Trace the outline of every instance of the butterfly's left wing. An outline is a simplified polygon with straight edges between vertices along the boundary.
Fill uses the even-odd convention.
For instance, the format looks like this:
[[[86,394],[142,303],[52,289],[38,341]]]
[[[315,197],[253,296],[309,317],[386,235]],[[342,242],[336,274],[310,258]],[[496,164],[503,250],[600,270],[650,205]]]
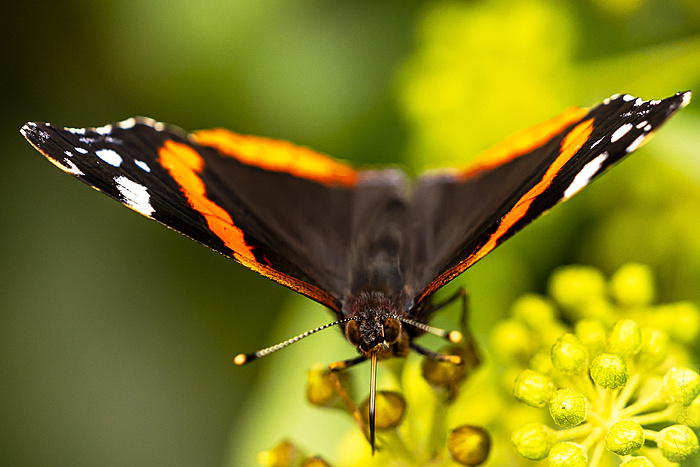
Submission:
[[[348,165],[302,147],[283,141],[236,134],[222,129],[204,130],[189,134],[175,127],[144,118],[132,118],[119,123],[96,128],[64,128],[42,123],[29,123],[22,128],[23,135],[57,167],[132,209],[181,233],[265,276],[321,303],[338,312],[346,275],[344,257],[350,228],[346,213],[351,210],[361,175]],[[393,189],[383,184],[379,192],[386,195]]]
[[[683,92],[662,100],[644,101],[629,95],[615,95],[589,111],[579,108],[570,109],[558,117],[515,135],[486,153],[475,163],[461,170],[421,176],[416,187],[416,214],[425,227],[426,250],[431,262],[411,279],[414,290],[423,291],[416,296],[419,302],[456,277],[504,241],[556,204],[571,197],[610,166],[642,145],[668,118],[690,102],[691,92]]]

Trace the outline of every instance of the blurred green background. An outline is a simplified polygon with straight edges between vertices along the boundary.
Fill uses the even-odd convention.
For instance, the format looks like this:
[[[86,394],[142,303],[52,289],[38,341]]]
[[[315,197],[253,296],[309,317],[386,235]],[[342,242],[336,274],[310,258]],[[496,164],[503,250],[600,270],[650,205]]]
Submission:
[[[52,167],[24,141],[17,130],[30,119],[70,126],[93,126],[143,114],[190,130],[221,126],[238,131],[288,139],[358,164],[403,163],[410,172],[447,163],[461,163],[514,131],[555,115],[570,105],[592,105],[618,91],[652,99],[688,89],[700,90],[700,3],[695,0],[527,0],[478,2],[267,0],[150,2],[126,1],[26,1],[6,6],[1,19],[2,87],[0,201],[2,296],[0,318],[0,465],[254,465],[254,454],[291,435],[309,450],[338,461],[334,441],[353,425],[345,418],[309,407],[304,400],[305,371],[313,364],[351,357],[355,351],[331,330],[258,364],[236,369],[231,360],[238,352],[254,350],[328,321],[331,315],[316,305],[101,196]],[[700,112],[693,103],[630,160],[507,243],[448,287],[465,284],[471,290],[477,336],[485,346],[487,333],[514,297],[526,290],[543,290],[548,273],[555,265],[577,262],[592,264],[607,272],[632,259],[656,267],[662,300],[700,299]]]

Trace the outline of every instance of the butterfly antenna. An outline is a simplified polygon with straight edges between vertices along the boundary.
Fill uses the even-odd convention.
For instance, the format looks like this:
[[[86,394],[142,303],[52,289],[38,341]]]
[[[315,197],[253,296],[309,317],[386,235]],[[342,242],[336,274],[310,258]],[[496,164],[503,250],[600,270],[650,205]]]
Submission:
[[[376,392],[377,357],[376,353],[372,353],[371,358],[371,368],[370,387],[369,410],[369,419],[370,441],[373,456],[375,452],[375,414]]]
[[[447,340],[453,343],[458,343],[462,341],[463,337],[462,333],[456,330],[451,331],[447,331],[443,329],[431,326],[417,321],[402,317],[398,316],[393,316],[398,320],[406,324],[410,325],[428,333],[432,334]]]
[[[273,353],[311,335],[328,328],[354,320],[354,318],[347,318],[326,324],[305,332],[278,344],[259,350],[257,352],[250,354],[238,354],[234,359],[234,363],[240,366]]]

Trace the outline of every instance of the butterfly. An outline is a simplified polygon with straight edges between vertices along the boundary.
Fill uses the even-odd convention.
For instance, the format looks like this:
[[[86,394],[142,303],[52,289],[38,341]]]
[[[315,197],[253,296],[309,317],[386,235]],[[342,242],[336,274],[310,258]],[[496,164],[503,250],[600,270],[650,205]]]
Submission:
[[[425,172],[412,181],[399,169],[358,170],[345,163],[289,142],[238,134],[220,128],[190,132],[146,118],[130,118],[119,123],[90,128],[63,128],[44,123],[26,123],[20,133],[54,165],[135,211],[181,233],[256,272],[326,306],[337,316],[335,321],[258,352],[236,356],[236,364],[248,363],[330,326],[341,326],[348,341],[358,350],[359,356],[331,366],[335,371],[369,359],[371,363],[369,438],[374,451],[374,415],[377,360],[406,355],[411,348],[430,358],[461,364],[461,358],[439,354],[419,346],[414,339],[429,331],[456,343],[461,337],[458,332],[448,333],[427,324],[438,307],[432,303],[433,294],[551,207],[573,196],[609,167],[645,143],[663,123],[691,100],[689,90],[661,100],[644,101],[627,94],[615,95],[590,110],[572,107],[558,116],[512,136],[463,167]]]

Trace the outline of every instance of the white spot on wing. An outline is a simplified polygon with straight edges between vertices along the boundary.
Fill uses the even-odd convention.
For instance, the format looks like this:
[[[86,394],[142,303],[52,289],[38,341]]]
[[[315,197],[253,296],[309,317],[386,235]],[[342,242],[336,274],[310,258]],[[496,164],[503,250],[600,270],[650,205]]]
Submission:
[[[140,120],[140,124],[141,123],[148,126],[153,127],[156,122],[154,119],[146,117],[142,117]]]
[[[122,157],[118,153],[111,149],[101,149],[96,151],[96,155],[105,162],[115,167],[119,167],[122,162]]]
[[[611,142],[613,143],[619,140],[631,130],[633,126],[631,123],[628,123],[624,124],[613,133],[611,137]]]
[[[76,134],[84,135],[85,133],[85,128],[65,128],[65,130],[71,133]]]
[[[571,184],[564,192],[564,198],[567,199],[574,195],[588,184],[595,175],[601,168],[603,163],[608,157],[608,152],[603,152],[593,160],[587,163],[579,173],[575,177]]]
[[[112,125],[106,125],[104,126],[95,128],[94,131],[102,135],[106,135],[112,132]]]
[[[84,148],[80,147],[75,147],[76,152],[78,152],[82,154],[87,154],[88,152],[88,150]]]
[[[62,169],[66,172],[76,176],[81,176],[85,174],[69,159],[64,159],[63,162],[68,166]]]
[[[149,172],[149,174],[151,170],[147,163],[143,161],[138,160],[134,160],[134,163],[140,168],[146,172]]]
[[[150,204],[150,196],[146,187],[123,176],[116,176],[114,180],[121,195],[124,203],[136,211],[146,216],[150,217],[155,210]]]
[[[627,94],[626,94],[622,96],[623,101],[628,102],[634,100],[635,98],[634,96]]]
[[[645,133],[646,132],[648,132],[652,129],[652,125],[651,124],[647,124],[644,128]]]
[[[640,129],[647,125],[649,123],[645,120],[636,125],[636,128],[639,129]]]
[[[132,117],[125,120],[119,123],[118,124],[119,128],[124,129],[129,129],[133,127],[136,123],[136,119]]]
[[[596,141],[591,145],[591,149],[598,145],[599,144],[603,141],[604,137],[601,138]]]
[[[626,148],[626,153],[630,153],[635,150],[643,143],[647,136],[647,134],[643,134],[639,136]]]
[[[681,107],[683,107],[687,106],[690,102],[692,93],[689,91],[688,91],[683,94],[682,102],[681,103]]]

